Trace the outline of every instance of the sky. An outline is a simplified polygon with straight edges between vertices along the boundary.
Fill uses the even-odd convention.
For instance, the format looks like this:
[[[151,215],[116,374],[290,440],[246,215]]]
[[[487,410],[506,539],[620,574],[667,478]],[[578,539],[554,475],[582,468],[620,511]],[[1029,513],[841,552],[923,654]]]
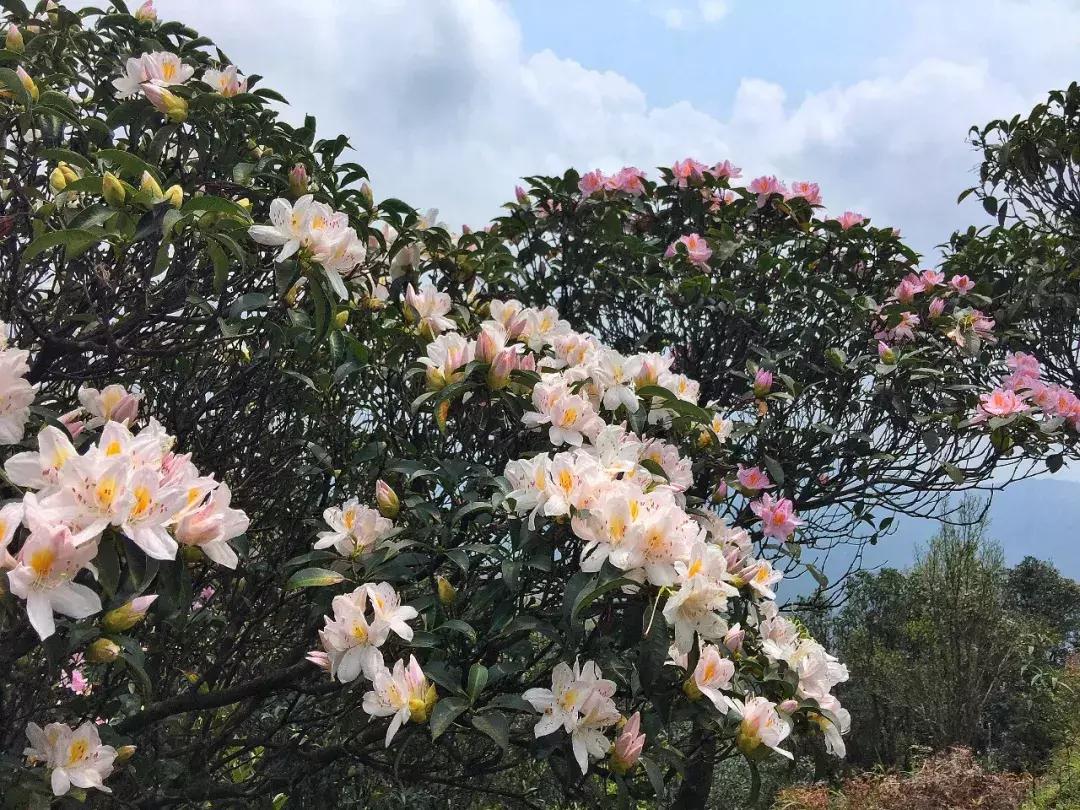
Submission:
[[[295,121],[307,111],[318,116],[321,134],[347,133],[372,178],[376,197],[400,197],[419,208],[437,207],[451,227],[482,226],[511,195],[517,178],[534,173],[560,173],[567,168],[613,170],[627,164],[650,170],[689,155],[708,163],[730,158],[750,177],[765,173],[820,182],[831,214],[854,209],[900,229],[911,245],[929,255],[954,229],[986,222],[980,208],[955,205],[959,192],[974,183],[977,157],[965,140],[970,125],[1028,110],[1050,90],[1080,77],[1080,0],[911,0],[809,3],[798,0],[512,0],[157,0],[161,17],[183,20],[215,40],[243,72],[256,73],[289,98]]]
[[[854,210],[901,229],[906,241],[934,262],[936,248],[953,230],[988,221],[974,201],[958,207],[957,194],[975,182],[978,156],[966,141],[970,126],[1028,111],[1051,90],[1080,79],[1080,0],[831,0],[819,4],[796,0],[285,0],[156,0],[162,19],[181,19],[216,41],[244,73],[258,73],[292,102],[285,116],[298,123],[307,112],[316,115],[323,137],[345,132],[372,179],[376,198],[400,197],[420,209],[437,207],[450,227],[483,226],[512,195],[517,179],[530,174],[636,166],[650,171],[688,156],[710,163],[730,158],[749,177],[764,174],[820,182],[830,213]],[[991,515],[1011,564],[1027,553],[1053,559],[1069,574],[1080,575],[1073,528],[1080,519],[1080,469],[1008,489],[994,500]],[[896,537],[874,551],[868,565],[906,565],[935,527],[907,520]]]

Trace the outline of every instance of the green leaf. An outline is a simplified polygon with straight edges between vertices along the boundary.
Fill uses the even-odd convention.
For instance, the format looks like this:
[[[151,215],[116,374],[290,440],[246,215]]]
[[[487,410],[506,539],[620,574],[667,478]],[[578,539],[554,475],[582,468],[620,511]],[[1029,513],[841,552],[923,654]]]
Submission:
[[[472,717],[472,726],[488,736],[505,751],[509,744],[509,724],[505,716],[501,712],[491,711]]]
[[[338,584],[345,579],[344,575],[328,569],[314,567],[302,569],[290,576],[286,586],[289,590],[312,587],[321,587]]]
[[[489,674],[487,667],[479,663],[474,663],[470,669],[468,677],[467,690],[471,701],[475,702],[486,686],[488,682]]]
[[[450,619],[433,629],[435,632],[444,631],[453,631],[463,635],[471,641],[475,643],[477,639],[477,634],[474,628],[466,622],[458,619]]]
[[[121,176],[126,175],[135,182],[141,181],[143,172],[148,172],[156,181],[160,182],[157,170],[137,156],[124,150],[116,149],[101,149],[92,154],[95,159],[106,162],[118,167]]]
[[[961,484],[965,483],[965,475],[963,471],[955,465],[948,463],[943,463],[942,467],[954,483]]]
[[[103,232],[83,229],[72,229],[66,230],[52,231],[45,233],[33,240],[24,250],[22,254],[22,262],[27,262],[46,250],[59,246],[64,246],[66,258],[72,258],[84,252],[88,248],[103,238]]]
[[[39,154],[41,158],[52,163],[58,163],[62,161],[78,167],[84,170],[93,171],[94,168],[92,162],[83,155],[75,151],[63,148],[56,147],[41,150]]]
[[[583,589],[578,595],[574,603],[571,615],[572,619],[578,619],[582,613],[597,599],[607,593],[627,585],[638,584],[633,580],[623,577],[617,577],[591,589]]]
[[[429,721],[429,725],[433,741],[443,734],[455,720],[468,709],[469,703],[462,697],[450,696],[439,700],[433,709]]]
[[[185,213],[200,211],[222,213],[238,217],[244,220],[249,220],[246,210],[233,201],[214,196],[198,196],[188,199],[180,209]]]

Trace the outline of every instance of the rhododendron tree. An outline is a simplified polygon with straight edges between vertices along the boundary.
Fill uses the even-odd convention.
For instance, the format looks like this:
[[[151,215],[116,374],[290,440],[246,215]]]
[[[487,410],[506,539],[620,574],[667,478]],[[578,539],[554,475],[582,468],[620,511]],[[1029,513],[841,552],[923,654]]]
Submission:
[[[754,776],[763,759],[842,753],[850,718],[833,693],[848,671],[785,610],[783,574],[809,568],[805,550],[878,539],[894,512],[930,510],[941,492],[1075,453],[1076,420],[1063,390],[1039,388],[1045,356],[1019,344],[976,268],[922,269],[895,232],[850,212],[830,217],[814,182],[748,179],[729,161],[530,178],[490,227],[457,233],[396,199],[378,201],[343,137],[317,140],[314,119],[292,128],[272,108],[283,99],[182,23],[161,21],[149,2],[135,13],[9,2],[0,72],[4,171],[0,311],[10,343],[0,356],[4,504],[0,509],[0,672],[0,790],[23,806],[46,805],[56,793],[111,790],[117,801],[154,805],[372,804],[388,784],[450,801],[480,795],[505,804],[635,802],[707,807],[713,765],[737,757]]]

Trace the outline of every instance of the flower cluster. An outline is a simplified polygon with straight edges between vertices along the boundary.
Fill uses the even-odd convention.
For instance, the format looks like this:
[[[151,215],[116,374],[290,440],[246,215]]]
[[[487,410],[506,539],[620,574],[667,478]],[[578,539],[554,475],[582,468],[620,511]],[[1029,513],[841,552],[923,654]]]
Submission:
[[[3,465],[10,482],[27,490],[21,502],[7,504],[0,512],[0,546],[12,593],[26,601],[30,622],[43,640],[55,632],[54,612],[78,619],[100,612],[101,602],[95,591],[74,581],[83,569],[91,570],[102,533],[111,528],[126,536],[150,557],[166,561],[176,558],[179,544],[199,548],[212,560],[233,569],[238,557],[227,542],[246,531],[249,521],[245,513],[230,506],[231,493],[227,485],[200,473],[187,454],[173,452],[174,439],[152,418],[136,435],[127,426],[137,413],[138,397],[112,385],[103,391],[84,388],[79,397],[92,417],[79,431],[103,424],[96,441],[86,442],[80,454],[66,432],[47,425],[38,436],[38,450],[16,453]],[[29,531],[13,558],[7,551],[21,522]]]
[[[300,252],[322,267],[336,294],[343,300],[349,297],[342,278],[349,278],[366,256],[365,242],[358,237],[346,214],[335,211],[326,204],[315,201],[313,195],[306,194],[293,203],[282,198],[276,199],[270,204],[270,225],[254,225],[249,230],[250,237],[259,244],[281,248],[275,260],[281,262]]]
[[[319,633],[323,649],[309,654],[308,659],[328,670],[331,676],[343,683],[351,682],[362,675],[372,683],[373,689],[364,694],[363,710],[373,717],[392,716],[384,743],[388,746],[402,724],[411,721],[418,723],[426,722],[437,699],[435,688],[427,680],[415,657],[411,656],[408,664],[398,659],[392,670],[386,667],[381,649],[392,632],[406,643],[413,639],[413,631],[408,623],[420,614],[410,606],[401,604],[399,595],[388,582],[366,583],[349,594],[336,596],[332,601],[333,617],[325,616],[325,627]]]
[[[389,535],[393,530],[393,523],[374,509],[359,504],[358,500],[354,498],[347,501],[340,507],[330,507],[325,510],[323,516],[331,530],[320,532],[314,548],[318,549],[333,548],[344,557],[356,557],[370,552],[378,541]]]
[[[108,793],[112,791],[102,783],[112,772],[117,753],[113,747],[102,744],[96,727],[93,723],[87,722],[74,731],[66,724],[52,723],[43,728],[30,722],[25,730],[30,743],[23,753],[33,763],[44,763],[51,771],[50,781],[54,796],[65,795],[72,786],[85,789],[93,788]]]
[[[644,174],[638,169],[634,167],[625,167],[612,175],[607,177],[599,170],[593,170],[583,175],[579,182],[578,187],[583,199],[587,199],[593,195],[605,191],[626,193],[636,197],[644,194]]]
[[[523,412],[522,427],[544,430],[553,451],[510,461],[503,472],[510,488],[505,502],[534,528],[539,517],[565,520],[582,544],[577,563],[583,572],[598,572],[607,564],[621,571],[626,592],[657,593],[663,598],[663,616],[673,631],[673,655],[686,666],[686,656],[697,650],[697,663],[686,691],[693,700],[706,695],[718,712],[736,711],[742,719],[741,745],[748,751],[761,744],[774,749],[791,729],[790,713],[801,709],[798,701],[786,714],[762,696],[736,689],[734,651],[752,644],[773,663],[800,672],[800,699],[818,701],[806,709],[826,717],[830,729],[846,730],[846,723],[818,673],[824,651],[774,649],[762,643],[768,629],[785,621],[776,613],[774,585],[783,577],[766,559],[756,557],[750,535],[712,515],[687,512],[685,492],[694,483],[690,461],[666,440],[628,429],[629,417],[640,425],[667,427],[679,402],[697,406],[698,383],[672,370],[672,356],[652,353],[624,356],[588,334],[575,331],[551,309],[537,310],[513,301],[493,301],[475,340],[461,336],[445,313],[423,359],[430,388],[438,388],[461,379],[469,362],[490,363],[489,381],[505,357],[509,368],[535,368],[538,381],[518,391],[528,396],[532,409]],[[603,731],[621,719],[612,699],[614,688],[591,662],[577,669],[561,663],[554,671],[552,689],[531,690],[524,696],[544,716],[535,729],[538,737],[562,728],[569,734],[581,770],[610,747]],[[801,523],[790,500],[765,492],[775,486],[759,468],[741,469],[737,479],[766,537],[787,540]],[[715,411],[698,444],[722,444],[732,427]],[[749,604],[745,627],[729,623],[729,600],[738,597]],[[754,396],[767,397],[773,376],[762,370],[754,378]],[[435,302],[442,295],[427,287],[411,298]],[[447,302],[426,312],[450,312]],[[413,303],[417,315],[426,309]]]
[[[1008,355],[1006,362],[1010,372],[1001,382],[1000,386],[989,393],[980,396],[980,403],[972,421],[984,422],[992,418],[1037,412],[1050,419],[1059,419],[1067,423],[1075,430],[1080,431],[1080,397],[1063,386],[1043,383],[1040,363],[1034,356],[1020,352]]]

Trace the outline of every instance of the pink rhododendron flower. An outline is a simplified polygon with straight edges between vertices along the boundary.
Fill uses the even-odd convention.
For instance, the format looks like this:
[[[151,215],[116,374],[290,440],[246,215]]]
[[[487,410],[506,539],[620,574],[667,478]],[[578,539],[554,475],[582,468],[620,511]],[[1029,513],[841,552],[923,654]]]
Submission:
[[[980,396],[979,412],[976,417],[979,422],[994,417],[1002,417],[1025,412],[1029,410],[1029,406],[1012,390],[998,388],[991,392]]]
[[[818,206],[822,205],[822,199],[819,186],[817,183],[801,181],[796,181],[792,183],[789,195],[792,198],[803,198],[806,202],[812,206]]]
[[[944,283],[944,274],[938,270],[930,269],[925,269],[920,275],[925,290]]]
[[[646,735],[640,731],[640,712],[635,712],[628,720],[615,740],[611,761],[611,767],[616,773],[625,774],[637,764],[646,740]]]
[[[736,179],[741,177],[742,173],[741,169],[733,165],[730,160],[724,160],[714,165],[709,171],[713,176],[719,179]]]
[[[741,465],[738,465],[737,479],[742,487],[755,493],[759,491],[773,488],[774,484],[770,480],[768,476],[757,466],[746,468]]]
[[[945,305],[945,300],[941,298],[934,298],[930,304],[928,310],[931,317],[940,317],[944,311]]]
[[[774,378],[772,373],[764,369],[759,369],[755,374],[753,381],[753,391],[756,398],[761,399],[765,398],[772,389]]]
[[[514,188],[516,202],[520,205],[524,206],[529,205],[530,201],[528,193],[519,185]]]
[[[949,281],[949,285],[960,294],[969,292],[974,289],[975,283],[966,275],[962,275],[956,274]]]
[[[675,186],[683,188],[702,179],[702,173],[706,170],[706,166],[698,161],[691,158],[686,158],[673,164],[671,169]]]
[[[843,231],[860,225],[865,222],[865,217],[861,214],[856,212],[846,211],[836,218],[841,227]]]
[[[606,179],[603,173],[599,170],[594,170],[581,176],[578,186],[584,200],[585,199],[600,191],[604,190]]]
[[[797,527],[804,523],[795,517],[793,503],[787,499],[774,499],[770,494],[764,494],[760,499],[750,503],[751,510],[761,519],[763,524],[762,529],[765,536],[785,540],[792,535]]]
[[[606,180],[605,187],[609,190],[623,192],[635,196],[639,196],[644,193],[644,174],[635,167],[625,167]]]
[[[700,267],[707,267],[709,259],[712,255],[712,251],[703,237],[695,233],[681,237],[670,245],[665,252],[665,257],[672,257],[677,255],[677,246],[682,245],[685,249],[690,262]]]
[[[757,194],[758,199],[757,202],[759,208],[764,206],[773,194],[787,195],[787,188],[774,176],[763,176],[753,179],[747,187],[750,192]]]

